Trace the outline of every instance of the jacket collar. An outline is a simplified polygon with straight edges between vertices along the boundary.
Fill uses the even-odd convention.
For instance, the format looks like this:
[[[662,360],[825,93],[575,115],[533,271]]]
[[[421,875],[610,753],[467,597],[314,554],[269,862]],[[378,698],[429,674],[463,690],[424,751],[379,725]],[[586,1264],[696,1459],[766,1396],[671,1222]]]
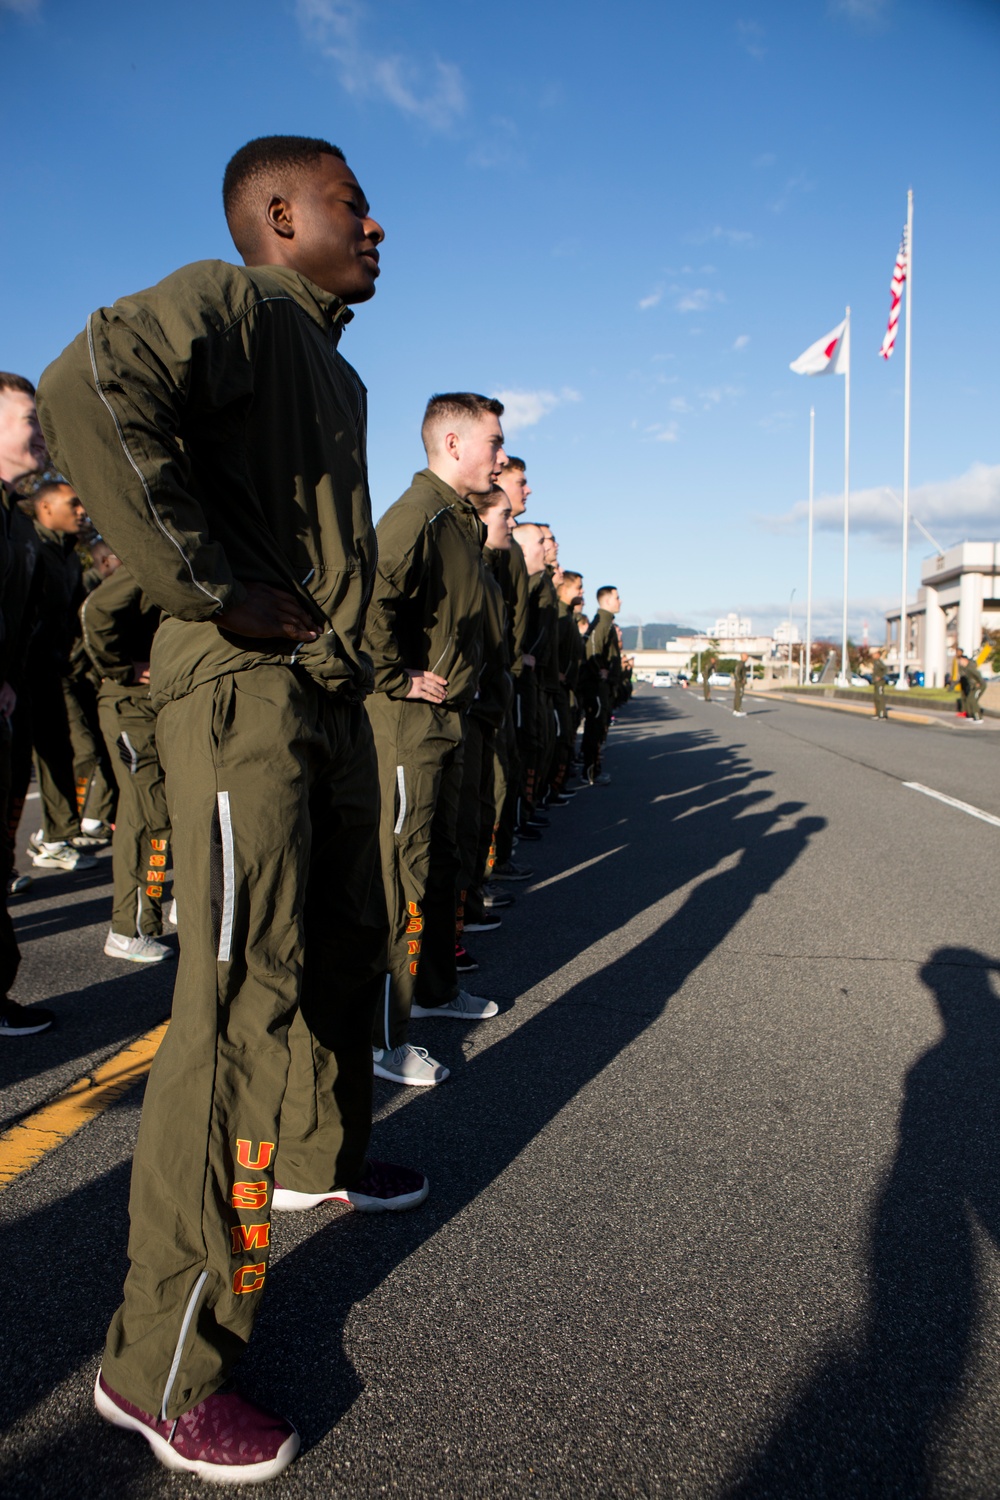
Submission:
[[[300,273],[288,267],[271,264],[246,268],[250,275],[260,281],[273,281],[305,311],[309,316],[326,330],[332,332],[337,342],[345,326],[353,319],[354,313],[341,298],[324,290]]]
[[[426,468],[414,478],[425,478],[439,495],[447,506],[457,511],[467,519],[473,521],[480,535],[481,544],[485,542],[487,530],[470,500],[461,496],[439,476],[430,469]]]

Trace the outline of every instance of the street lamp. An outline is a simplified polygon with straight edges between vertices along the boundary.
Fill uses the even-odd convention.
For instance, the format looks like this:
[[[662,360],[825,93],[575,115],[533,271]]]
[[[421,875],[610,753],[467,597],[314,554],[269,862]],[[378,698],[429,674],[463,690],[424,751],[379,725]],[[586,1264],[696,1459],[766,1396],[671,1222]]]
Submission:
[[[792,626],[792,604],[796,591],[794,587],[791,591],[789,603],[788,630],[788,642],[789,682],[791,682],[793,665]]]

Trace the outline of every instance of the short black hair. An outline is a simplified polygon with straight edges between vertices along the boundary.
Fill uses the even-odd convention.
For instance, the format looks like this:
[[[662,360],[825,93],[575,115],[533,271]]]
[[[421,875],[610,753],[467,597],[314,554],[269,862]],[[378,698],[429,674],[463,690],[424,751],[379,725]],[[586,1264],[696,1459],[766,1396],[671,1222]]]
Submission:
[[[230,160],[225,170],[222,189],[224,211],[234,243],[242,255],[252,252],[256,244],[255,213],[262,195],[273,191],[275,175],[292,173],[316,164],[325,154],[346,160],[340,148],[324,140],[299,136],[275,135],[255,138],[239,149]]]
[[[454,392],[433,395],[428,402],[421,427],[421,438],[428,452],[428,436],[430,427],[440,419],[453,420],[469,417],[478,418],[488,414],[495,415],[498,419],[503,415],[504,406],[498,399],[471,392]]]
[[[526,468],[524,460],[519,457],[512,456],[508,456],[506,461],[505,468],[510,469],[516,469],[525,472]]]
[[[617,592],[617,586],[603,586],[597,590],[596,597],[598,600],[613,592]]]

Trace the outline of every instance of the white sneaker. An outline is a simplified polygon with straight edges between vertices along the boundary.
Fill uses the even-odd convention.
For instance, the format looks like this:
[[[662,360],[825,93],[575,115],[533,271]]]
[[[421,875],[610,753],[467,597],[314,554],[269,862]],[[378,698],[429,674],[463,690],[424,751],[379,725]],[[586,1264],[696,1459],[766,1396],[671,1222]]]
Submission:
[[[177,902],[175,897],[171,902],[167,912],[167,920],[170,925],[177,927],[178,923],[177,914]]]
[[[733,717],[747,717],[746,711],[733,710]]]
[[[126,937],[109,930],[104,946],[105,955],[140,963],[156,963],[172,957],[172,950],[166,945],[149,936],[141,935]]]
[[[29,845],[30,856],[33,864],[38,868],[68,871],[77,871],[92,868],[98,863],[93,855],[87,854],[65,842],[39,842],[35,846]]]
[[[415,1047],[409,1044],[404,1044],[394,1049],[373,1048],[373,1071],[375,1075],[386,1080],[413,1086],[426,1087],[435,1085],[448,1077],[451,1070],[430,1057],[426,1049]]]
[[[479,1020],[497,1016],[499,1009],[496,1003],[483,997],[475,996],[461,989],[456,998],[447,1004],[439,1007],[423,1007],[414,1003],[411,1007],[411,1018],[430,1018],[445,1017],[466,1020]]]

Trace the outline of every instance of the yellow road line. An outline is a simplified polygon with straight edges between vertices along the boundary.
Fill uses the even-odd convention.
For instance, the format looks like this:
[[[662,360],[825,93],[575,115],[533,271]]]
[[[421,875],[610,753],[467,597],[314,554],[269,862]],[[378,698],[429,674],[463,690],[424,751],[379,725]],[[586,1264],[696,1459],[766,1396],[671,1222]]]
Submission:
[[[116,1100],[149,1071],[152,1060],[167,1028],[168,1022],[163,1022],[115,1055],[93,1072],[76,1081],[54,1099],[0,1136],[0,1191],[33,1166]]]

